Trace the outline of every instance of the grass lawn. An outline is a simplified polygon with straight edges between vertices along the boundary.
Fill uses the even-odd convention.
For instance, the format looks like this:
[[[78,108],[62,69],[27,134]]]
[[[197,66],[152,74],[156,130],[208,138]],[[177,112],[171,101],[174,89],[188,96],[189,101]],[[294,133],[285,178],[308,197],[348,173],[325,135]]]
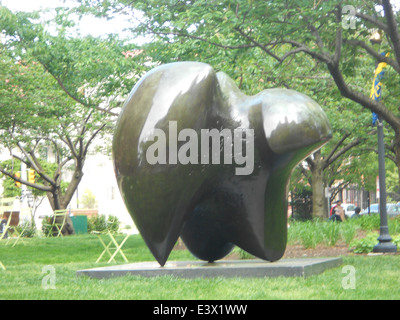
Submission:
[[[359,255],[351,255],[343,257],[345,263],[340,267],[328,270],[322,274],[306,278],[243,278],[181,279],[170,276],[151,278],[136,276],[129,276],[104,280],[100,280],[76,276],[76,270],[108,265],[104,262],[94,263],[102,250],[102,246],[95,235],[76,235],[63,238],[33,238],[25,239],[26,246],[19,243],[13,248],[0,242],[0,259],[7,269],[0,269],[0,299],[11,299],[15,300],[26,299],[38,300],[51,299],[97,299],[113,300],[117,299],[188,300],[229,300],[308,299],[400,299],[400,255],[373,256]],[[130,262],[155,261],[139,234],[128,238],[123,250]],[[193,256],[185,250],[173,250],[168,260],[194,260]],[[345,288],[349,274],[343,266],[352,266],[355,273],[354,289]],[[124,262],[118,256],[117,265]],[[118,236],[118,241],[122,241],[122,236]]]

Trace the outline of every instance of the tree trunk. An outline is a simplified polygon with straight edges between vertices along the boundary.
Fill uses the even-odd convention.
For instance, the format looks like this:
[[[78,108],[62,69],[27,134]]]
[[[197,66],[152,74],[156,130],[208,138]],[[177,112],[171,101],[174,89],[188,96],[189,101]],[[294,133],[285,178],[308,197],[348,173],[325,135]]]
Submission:
[[[83,171],[82,169],[83,165],[81,161],[80,160],[79,165],[75,170],[73,177],[70,182],[65,194],[61,195],[61,191],[60,194],[59,199],[60,199],[59,203],[60,209],[66,209],[72,198],[72,197],[76,190],[83,176]],[[65,224],[63,229],[62,230],[62,234],[65,235],[70,235],[75,234],[75,233],[72,221],[67,210],[67,215]]]
[[[62,235],[65,236],[75,234],[72,221],[69,215],[69,213],[67,209],[66,216],[67,214],[66,219],[63,229],[61,231]],[[60,216],[55,218],[57,223],[62,223],[62,222],[64,218]],[[55,226],[51,232],[53,232],[53,236],[57,235],[58,231]]]
[[[395,163],[398,169],[398,184],[400,187],[400,132],[399,134],[396,130],[395,132],[395,136],[394,147],[393,146],[395,157]]]
[[[59,199],[60,199],[60,194],[61,192],[58,187],[57,189],[59,189],[48,193],[47,196],[52,207],[53,211],[58,210],[65,210],[68,204],[67,202],[67,205],[63,205]],[[66,213],[66,220],[63,228],[62,231],[63,236],[75,234],[75,233],[72,221],[67,210]],[[56,220],[57,223],[62,223],[63,217],[57,217]],[[53,234],[55,235],[57,232],[54,227]]]
[[[315,218],[325,219],[327,216],[327,201],[325,197],[325,193],[324,170],[324,161],[320,159],[314,159],[313,164],[310,169],[312,174],[311,178],[312,182],[312,217]]]

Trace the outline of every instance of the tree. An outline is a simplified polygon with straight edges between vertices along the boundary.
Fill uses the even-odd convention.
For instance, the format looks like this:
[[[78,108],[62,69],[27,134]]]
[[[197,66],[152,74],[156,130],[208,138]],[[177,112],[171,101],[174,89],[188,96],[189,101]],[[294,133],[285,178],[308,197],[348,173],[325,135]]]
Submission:
[[[38,20],[38,13],[12,13],[4,7],[0,7],[0,29],[5,33],[0,52],[0,89],[2,96],[0,103],[0,143],[2,147],[9,150],[11,157],[25,163],[28,168],[34,169],[39,178],[33,183],[15,176],[15,166],[12,171],[0,165],[1,173],[23,184],[46,193],[53,210],[66,209],[82,178],[85,159],[94,140],[111,129],[118,113],[122,100],[136,80],[134,76],[135,59],[128,59],[122,54],[133,46],[126,46],[116,38],[99,39],[91,37],[69,37],[67,30],[71,23],[64,12],[60,11],[53,22],[57,23],[58,31],[56,35],[51,35]],[[63,232],[73,233],[72,221],[68,225]]]
[[[355,102],[367,109],[379,115],[380,119],[386,121],[394,132],[393,148],[397,167],[400,168],[400,119],[398,113],[400,58],[400,35],[398,25],[399,16],[389,0],[375,1],[353,1],[351,6],[345,7],[346,2],[320,1],[297,1],[292,0],[282,1],[220,1],[216,2],[198,1],[165,1],[162,6],[158,1],[139,1],[134,3],[122,0],[109,2],[112,9],[122,5],[131,5],[144,13],[143,22],[139,31],[157,35],[169,43],[179,43],[179,39],[185,39],[193,45],[200,42],[225,50],[259,50],[267,57],[274,59],[278,64],[283,64],[299,54],[303,59],[311,58],[313,65],[317,65],[328,73],[342,96]],[[383,100],[375,101],[369,97],[375,61],[388,63],[390,70],[384,83]],[[378,31],[383,39],[383,44],[380,48],[369,43],[373,31]],[[367,56],[369,61],[368,69],[362,62],[363,56]],[[362,85],[356,79],[371,79]],[[381,55],[381,51],[391,51],[389,56]]]
[[[35,223],[35,215],[37,209],[43,201],[46,196],[46,193],[37,189],[28,187],[26,191],[28,195],[24,194],[28,199],[27,203],[30,209],[31,217],[31,224],[34,225]],[[22,188],[21,184],[8,176],[4,175],[3,174],[2,181],[3,192],[2,197],[21,197],[22,193]],[[0,164],[1,168],[9,172],[15,172],[16,175],[20,177],[22,176],[20,171],[18,171],[21,167],[21,163],[19,160],[12,158],[13,159],[2,161]],[[34,172],[34,180],[38,182],[42,178]],[[55,165],[47,162],[46,166],[56,169]]]
[[[96,207],[97,206],[97,202],[95,197],[91,191],[89,190],[91,189],[85,189],[83,193],[81,201],[80,201],[84,208],[92,209]]]
[[[333,171],[327,168],[344,168],[343,162],[359,157],[360,149],[352,149],[371,138],[370,113],[365,113],[357,104],[383,115],[385,110],[377,110],[377,105],[382,103],[371,102],[368,96],[372,80],[375,59],[393,62],[389,58],[383,57],[368,44],[371,26],[380,25],[379,8],[374,7],[374,1],[356,1],[352,4],[360,10],[355,13],[358,30],[346,28],[347,17],[342,12],[342,4],[328,1],[248,1],[143,1],[111,0],[107,1],[81,0],[81,12],[90,12],[100,16],[109,16],[117,13],[129,15],[134,18],[140,16],[136,27],[131,28],[135,35],[145,35],[153,40],[143,47],[146,54],[153,57],[154,61],[165,63],[182,60],[197,60],[206,62],[228,73],[247,94],[253,94],[267,87],[285,87],[295,89],[309,95],[322,104],[335,126],[333,139],[327,146],[308,159],[308,167],[312,172],[314,215],[322,216],[326,210],[322,187],[333,180],[326,175]],[[398,95],[398,86],[394,85],[387,96],[392,99]],[[343,94],[343,81],[352,95]],[[358,91],[365,92],[362,99],[355,99]],[[340,83],[336,68],[345,79]],[[330,175],[338,179],[345,178],[336,173]],[[354,101],[349,104],[341,95]],[[395,76],[392,72],[388,72],[389,78]]]

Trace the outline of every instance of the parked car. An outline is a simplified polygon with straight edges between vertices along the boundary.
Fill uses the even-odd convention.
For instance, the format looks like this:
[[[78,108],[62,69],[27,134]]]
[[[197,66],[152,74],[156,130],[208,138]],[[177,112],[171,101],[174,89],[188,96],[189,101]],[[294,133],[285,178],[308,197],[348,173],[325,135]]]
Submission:
[[[397,204],[393,204],[387,209],[387,213],[389,217],[393,217],[399,215],[400,215],[400,206]]]
[[[363,210],[362,210],[360,214],[362,215],[370,213],[372,214],[375,213],[379,213],[379,204],[371,204],[371,205]]]
[[[344,210],[347,217],[351,217],[355,212],[355,210],[356,206],[354,204],[350,204],[342,203],[341,206]]]
[[[387,215],[390,217],[400,215],[400,205],[395,203],[388,203],[386,206]],[[368,208],[364,209],[360,214],[363,215],[367,214],[370,212],[371,214],[375,214],[379,213],[379,204],[371,204],[369,208],[370,208],[368,211]]]

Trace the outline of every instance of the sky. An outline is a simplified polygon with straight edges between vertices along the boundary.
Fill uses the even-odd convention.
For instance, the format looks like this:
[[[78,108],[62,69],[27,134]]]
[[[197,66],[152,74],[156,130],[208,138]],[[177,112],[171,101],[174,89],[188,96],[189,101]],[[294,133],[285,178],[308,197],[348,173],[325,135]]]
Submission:
[[[118,33],[123,39],[124,33],[123,29],[132,25],[133,21],[122,20],[124,19],[122,17],[112,20],[99,19],[91,16],[85,16],[79,23],[80,34],[84,36],[89,34],[95,37],[99,37],[108,33]],[[62,6],[76,6],[77,4],[72,0],[66,0],[65,3],[61,0],[0,0],[0,4],[1,4],[13,11],[32,11],[47,8],[54,8]],[[400,7],[400,0],[391,0],[392,4],[397,11]],[[135,43],[139,44],[139,45],[149,41],[149,39],[143,38],[136,38]],[[129,35],[126,32],[125,35]]]
[[[59,6],[63,6],[63,2],[58,0],[1,0],[0,2],[6,7],[14,11],[14,10],[23,11],[23,10],[30,11],[37,10],[43,8],[54,8]]]
[[[82,35],[86,35],[89,34],[96,37],[109,33],[122,33],[123,28],[129,26],[129,22],[124,21],[120,20],[119,21],[113,20],[108,21],[104,19],[101,20],[97,18],[89,16],[85,16],[79,23],[79,28]],[[0,0],[0,4],[4,6],[13,11],[30,11],[39,10],[47,8],[54,8],[62,6],[76,6],[76,2],[68,0],[64,3],[63,1],[59,0]]]

